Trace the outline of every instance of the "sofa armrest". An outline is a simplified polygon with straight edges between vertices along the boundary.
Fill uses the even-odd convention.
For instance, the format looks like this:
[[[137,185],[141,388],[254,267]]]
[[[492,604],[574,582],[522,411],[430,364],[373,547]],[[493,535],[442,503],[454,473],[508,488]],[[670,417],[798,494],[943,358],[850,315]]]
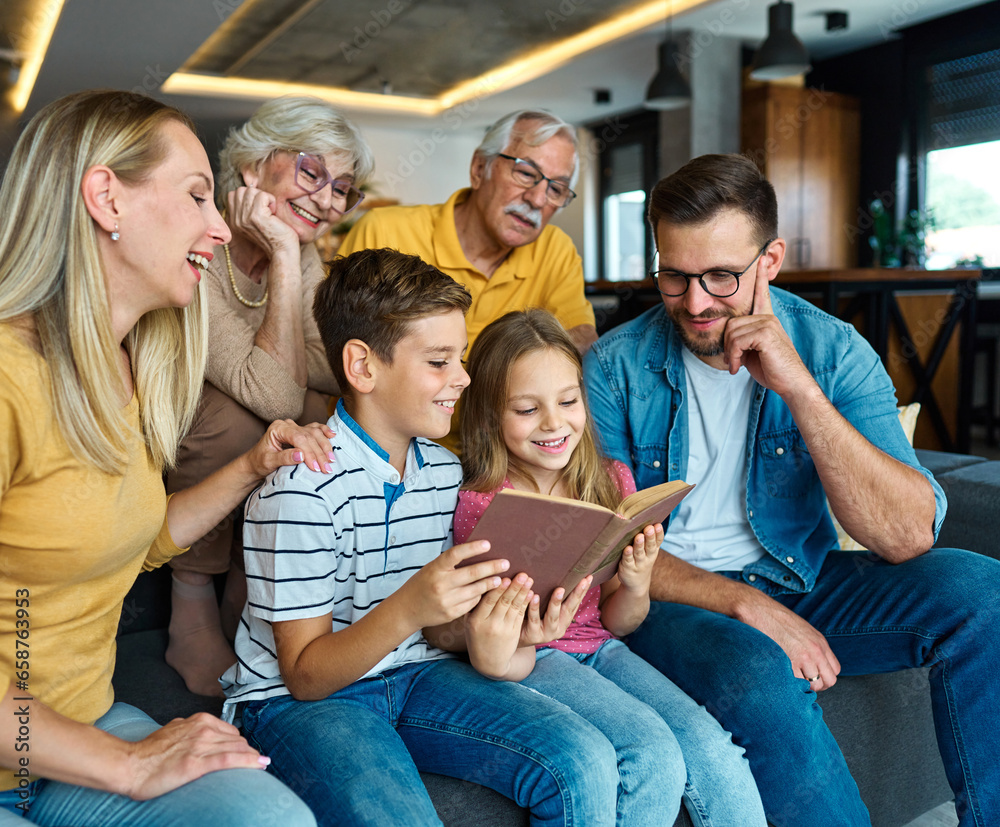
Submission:
[[[962,548],[1000,559],[1000,535],[992,517],[1000,513],[1000,461],[987,460],[980,457],[923,450],[917,450],[918,460],[933,473],[948,497],[948,510],[936,546]]]

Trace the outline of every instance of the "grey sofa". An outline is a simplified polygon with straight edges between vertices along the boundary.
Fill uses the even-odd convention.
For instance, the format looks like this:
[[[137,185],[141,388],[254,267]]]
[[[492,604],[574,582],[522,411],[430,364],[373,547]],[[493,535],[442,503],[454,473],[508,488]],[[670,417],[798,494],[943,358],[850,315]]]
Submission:
[[[874,827],[898,827],[952,798],[935,742],[926,669],[915,669],[895,674],[841,678],[832,689],[820,693],[820,702],[829,725],[838,741],[870,811]],[[125,601],[119,632],[118,660],[114,680],[117,698],[142,708],[161,723],[199,711],[219,712],[220,702],[188,693],[178,675],[163,662],[169,602],[169,570],[142,574]],[[1000,462],[964,455],[917,451],[921,462],[933,471],[949,496],[949,511],[937,545],[966,548],[1000,559],[1000,535],[985,517],[1000,514]],[[444,824],[450,827],[521,827],[528,824],[527,813],[497,793],[469,782],[429,775],[424,779]],[[683,810],[675,825],[691,825]]]

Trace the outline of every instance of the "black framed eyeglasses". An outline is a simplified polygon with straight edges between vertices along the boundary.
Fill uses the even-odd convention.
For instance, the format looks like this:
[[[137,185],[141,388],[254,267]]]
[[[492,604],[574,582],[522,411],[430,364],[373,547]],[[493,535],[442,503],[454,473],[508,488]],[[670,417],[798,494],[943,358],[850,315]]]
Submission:
[[[562,207],[566,206],[576,197],[576,193],[563,181],[546,177],[533,162],[505,154],[499,152],[498,157],[503,158],[512,162],[511,177],[518,185],[526,189],[534,188],[543,180],[547,182],[546,191],[546,199],[552,206]]]
[[[330,183],[332,187],[332,208],[342,215],[346,215],[357,207],[366,196],[348,180],[334,179],[318,157],[304,152],[299,152],[296,159],[295,172],[295,183],[308,194],[317,193]]]
[[[740,272],[718,269],[712,270],[699,274],[689,274],[670,269],[652,270],[650,274],[661,294],[678,298],[686,293],[692,279],[697,279],[706,293],[717,298],[727,298],[735,294],[739,288],[739,280],[758,260],[777,238],[772,238],[764,244],[744,270]]]

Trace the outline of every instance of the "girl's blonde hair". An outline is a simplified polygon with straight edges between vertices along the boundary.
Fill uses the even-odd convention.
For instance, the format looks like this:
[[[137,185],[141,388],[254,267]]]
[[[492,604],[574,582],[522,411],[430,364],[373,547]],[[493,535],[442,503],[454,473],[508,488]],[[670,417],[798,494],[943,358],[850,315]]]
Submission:
[[[0,320],[32,327],[49,370],[57,423],[71,450],[106,473],[120,473],[127,462],[128,429],[122,407],[119,347],[112,330],[108,290],[97,238],[100,229],[88,213],[80,190],[86,171],[96,165],[107,165],[127,186],[141,186],[169,152],[162,129],[167,122],[178,121],[194,131],[194,124],[181,111],[136,93],[104,90],[75,93],[49,104],[33,117],[16,144],[0,188],[0,202],[5,206],[0,221]],[[201,394],[207,350],[207,310],[198,290],[187,309],[166,308],[145,314],[123,341],[129,353],[143,436],[152,461],[161,469],[172,465],[178,442],[192,421]]]
[[[566,332],[555,317],[547,311],[536,308],[509,313],[489,324],[478,337],[469,355],[467,369],[471,379],[470,385],[463,395],[460,421],[464,488],[481,492],[497,490],[508,475],[534,486],[533,477],[507,449],[502,436],[503,416],[508,407],[511,375],[517,360],[535,351],[550,349],[565,355],[575,366],[580,385],[581,401],[586,410],[586,422],[581,439],[562,474],[561,480],[572,498],[613,508],[618,506],[622,498],[609,472],[609,465],[597,449],[593,426],[582,381],[582,364],[580,355]]]

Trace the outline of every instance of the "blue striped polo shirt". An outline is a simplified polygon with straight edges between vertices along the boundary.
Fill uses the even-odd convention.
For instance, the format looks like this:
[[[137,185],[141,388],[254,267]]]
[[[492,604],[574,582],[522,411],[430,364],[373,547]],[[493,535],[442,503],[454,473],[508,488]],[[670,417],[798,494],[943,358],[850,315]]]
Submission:
[[[337,433],[333,440],[334,475],[319,474],[301,464],[277,469],[247,500],[244,529],[244,549],[248,594],[235,644],[238,662],[221,677],[227,696],[225,719],[229,719],[237,702],[290,694],[280,676],[271,622],[317,617],[331,611],[333,632],[356,622],[404,584],[419,569],[452,545],[452,523],[462,476],[460,462],[454,454],[428,439],[411,439],[402,480],[386,454],[339,404],[328,425]],[[429,645],[418,630],[366,672],[366,677],[405,663],[449,657],[448,653]]]

